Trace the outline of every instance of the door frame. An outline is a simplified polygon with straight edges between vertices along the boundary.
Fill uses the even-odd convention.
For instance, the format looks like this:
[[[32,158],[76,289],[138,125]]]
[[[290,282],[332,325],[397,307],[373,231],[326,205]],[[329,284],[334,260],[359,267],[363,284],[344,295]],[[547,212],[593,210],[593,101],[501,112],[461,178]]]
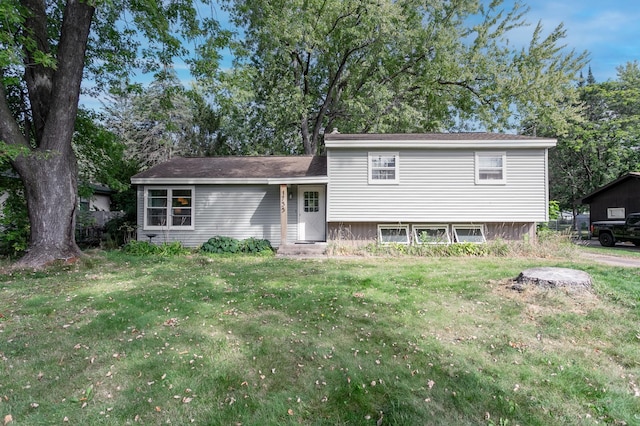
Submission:
[[[322,242],[326,241],[327,226],[326,219],[326,206],[327,202],[326,197],[326,185],[314,185],[298,185],[298,192],[297,202],[298,230],[297,235],[299,241],[315,241]],[[319,191],[319,209],[322,214],[323,218],[322,220],[323,224],[322,237],[319,239],[309,239],[306,234],[305,223],[303,220],[304,208],[304,191]]]

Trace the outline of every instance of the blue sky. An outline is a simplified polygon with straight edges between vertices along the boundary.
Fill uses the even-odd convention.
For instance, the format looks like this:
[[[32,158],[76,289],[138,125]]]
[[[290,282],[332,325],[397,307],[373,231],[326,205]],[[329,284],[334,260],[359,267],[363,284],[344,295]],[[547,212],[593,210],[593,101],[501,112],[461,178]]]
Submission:
[[[589,52],[590,64],[596,81],[600,82],[616,78],[616,67],[635,60],[640,60],[640,2],[636,0],[530,0],[524,2],[531,8],[526,19],[533,25],[521,31],[524,40],[530,37],[536,23],[540,21],[547,32],[564,22],[567,36],[564,41],[568,48],[581,52],[585,50]],[[504,5],[512,5],[514,0],[506,0]]]

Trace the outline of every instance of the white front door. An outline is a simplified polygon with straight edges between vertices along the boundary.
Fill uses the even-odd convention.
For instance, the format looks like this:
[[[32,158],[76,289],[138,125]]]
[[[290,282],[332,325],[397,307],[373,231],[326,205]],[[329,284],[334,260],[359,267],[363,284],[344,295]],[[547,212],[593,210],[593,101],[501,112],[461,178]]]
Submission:
[[[325,207],[326,203],[325,196],[325,186],[299,186],[298,191],[298,239],[305,241],[325,241],[326,218]]]

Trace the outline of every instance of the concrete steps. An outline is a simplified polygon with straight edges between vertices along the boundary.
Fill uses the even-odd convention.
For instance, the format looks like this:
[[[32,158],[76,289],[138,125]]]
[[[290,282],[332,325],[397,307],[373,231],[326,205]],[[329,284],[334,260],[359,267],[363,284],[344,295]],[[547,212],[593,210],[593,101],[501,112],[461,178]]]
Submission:
[[[279,257],[321,257],[326,255],[327,246],[327,242],[297,242],[295,243],[289,243],[285,245],[282,245],[278,248],[276,256]]]

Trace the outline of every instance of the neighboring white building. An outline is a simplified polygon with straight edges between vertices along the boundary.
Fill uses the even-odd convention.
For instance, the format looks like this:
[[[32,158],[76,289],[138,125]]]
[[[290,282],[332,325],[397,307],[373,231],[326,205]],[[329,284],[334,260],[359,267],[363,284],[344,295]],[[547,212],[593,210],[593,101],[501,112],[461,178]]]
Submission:
[[[92,184],[91,186],[93,193],[90,198],[80,198],[80,205],[84,211],[100,211],[107,212],[111,211],[111,195],[115,192],[111,189],[103,185],[96,184]]]

